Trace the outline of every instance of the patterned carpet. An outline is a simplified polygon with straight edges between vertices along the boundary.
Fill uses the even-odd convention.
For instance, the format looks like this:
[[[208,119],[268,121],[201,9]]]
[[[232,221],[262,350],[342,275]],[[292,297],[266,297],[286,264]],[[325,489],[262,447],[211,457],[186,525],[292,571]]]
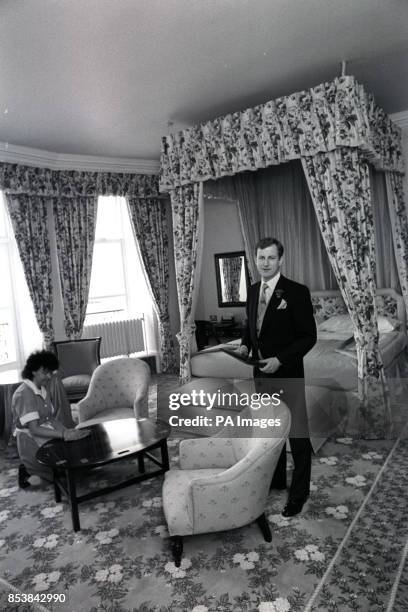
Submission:
[[[344,438],[327,442],[313,461],[311,497],[302,514],[286,520],[279,514],[285,502],[285,492],[271,492],[266,512],[273,529],[272,544],[264,542],[257,525],[252,525],[233,531],[186,538],[182,566],[177,570],[171,559],[161,501],[161,478],[145,482],[80,505],[81,532],[74,534],[66,504],[55,504],[52,489],[35,485],[23,491],[16,487],[17,458],[3,458],[0,479],[0,577],[0,610],[49,610],[77,612],[211,612],[220,611],[281,612],[311,610],[355,610],[374,611],[387,610],[392,598],[394,610],[407,610],[407,559],[402,558],[408,535],[408,441],[356,441]],[[22,593],[66,595],[66,604],[43,603],[41,607],[15,605],[7,602],[8,582]],[[123,476],[123,465],[103,468],[83,486],[92,487],[95,480],[109,482]],[[172,466],[177,466],[178,439],[169,442]],[[134,472],[135,464],[129,461],[125,469]]]

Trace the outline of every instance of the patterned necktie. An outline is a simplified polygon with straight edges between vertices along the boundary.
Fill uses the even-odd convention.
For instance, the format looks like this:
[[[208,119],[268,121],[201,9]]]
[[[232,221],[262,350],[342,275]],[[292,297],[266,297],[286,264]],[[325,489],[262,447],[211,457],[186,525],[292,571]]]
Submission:
[[[265,283],[262,283],[259,298],[258,308],[257,321],[257,332],[258,336],[259,336],[262,325],[263,320],[268,303],[268,298],[267,294],[269,286]]]

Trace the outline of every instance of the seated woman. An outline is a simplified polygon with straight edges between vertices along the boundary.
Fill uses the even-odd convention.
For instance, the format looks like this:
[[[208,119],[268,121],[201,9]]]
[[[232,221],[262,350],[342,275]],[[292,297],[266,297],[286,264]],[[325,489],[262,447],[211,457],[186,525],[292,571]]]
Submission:
[[[54,371],[58,369],[59,364],[56,355],[50,351],[42,350],[33,353],[29,356],[22,372],[23,382],[15,391],[12,400],[12,409],[19,456],[22,463],[19,467],[18,483],[21,488],[29,487],[28,477],[35,475],[52,482],[52,471],[36,461],[36,456],[37,451],[48,439],[57,438],[67,441],[77,440],[87,436],[89,431],[70,429],[64,426],[56,417],[56,410],[52,404],[46,389]]]

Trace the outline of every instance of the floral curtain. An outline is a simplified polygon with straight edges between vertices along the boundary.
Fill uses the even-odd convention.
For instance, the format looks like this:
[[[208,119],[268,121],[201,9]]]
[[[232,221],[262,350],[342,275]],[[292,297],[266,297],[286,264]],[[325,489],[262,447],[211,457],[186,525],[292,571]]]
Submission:
[[[310,89],[292,94],[240,112],[236,112],[164,137],[162,143],[160,186],[164,192],[180,186],[236,174],[246,170],[253,170],[279,164],[294,159],[331,151],[339,147],[359,148],[377,168],[404,172],[400,130],[356,81],[353,76],[344,76]]]
[[[98,192],[98,174],[73,171],[59,173],[59,183],[60,193],[59,198],[54,200],[53,208],[61,289],[64,309],[64,322],[67,339],[77,339],[81,337],[88,301],[95,233]]]
[[[379,339],[375,301],[375,268],[374,233],[368,164],[361,159],[361,155],[356,149],[340,148],[333,152],[303,158],[302,162],[323,237],[338,284],[354,325],[358,364],[359,416],[359,432],[367,436],[383,436],[389,431],[390,423],[389,405],[386,399],[386,385],[383,367],[378,345]]]
[[[202,185],[197,183],[183,187],[178,187],[170,192],[172,206],[176,280],[177,284],[181,328],[177,336],[180,347],[180,385],[191,379],[190,356],[192,338],[195,328],[193,306],[194,291],[197,283],[197,272],[199,257],[199,240],[201,219],[202,193]]]
[[[408,314],[408,217],[407,208],[404,199],[403,181],[402,175],[395,172],[385,172],[387,195],[394,247],[395,258],[397,263],[398,274],[402,293],[405,302],[405,306]]]
[[[243,261],[241,257],[236,257],[232,258],[222,258],[222,267],[225,292],[225,300],[229,302],[239,302],[239,297],[240,281]]]
[[[45,346],[49,347],[54,339],[53,320],[52,321],[53,305],[50,247],[48,230],[47,211],[48,207],[56,201],[58,196],[58,176],[56,172],[48,169],[21,166],[14,164],[3,164],[0,182],[3,189],[28,287],[38,324],[43,336]]]
[[[99,195],[110,196],[136,197],[141,198],[151,198],[160,196],[159,187],[158,175],[119,173],[100,172],[99,175]]]
[[[165,202],[158,200],[157,197],[140,199],[131,195],[127,200],[133,228],[148,280],[159,318],[160,338],[161,368],[163,372],[171,373],[177,370],[174,345],[170,324],[169,303],[169,255],[168,232]]]

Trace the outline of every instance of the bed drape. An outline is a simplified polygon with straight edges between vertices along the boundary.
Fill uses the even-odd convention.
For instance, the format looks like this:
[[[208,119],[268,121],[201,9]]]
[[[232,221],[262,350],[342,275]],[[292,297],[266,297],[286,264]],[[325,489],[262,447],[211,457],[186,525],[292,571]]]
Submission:
[[[387,171],[385,174],[388,206],[390,214],[392,232],[392,236],[394,244],[394,249],[402,295],[403,295],[407,312],[408,312],[408,216],[406,204],[404,197],[402,175],[394,171]]]
[[[358,366],[358,392],[362,401],[359,428],[360,432],[367,436],[383,436],[389,429],[391,423],[385,378],[379,348],[379,336],[375,303],[376,290],[375,275],[374,226],[371,205],[371,196],[368,163],[360,159],[360,153],[357,149],[339,148],[332,152],[318,154],[312,157],[303,158],[302,162],[314,204],[321,232],[325,242],[330,262],[353,324],[356,343]]]
[[[173,217],[174,251],[176,279],[178,294],[178,300],[180,315],[180,331],[177,335],[180,349],[180,383],[183,384],[191,379],[190,357],[192,337],[195,330],[194,317],[194,298],[198,288],[199,278],[197,271],[197,265],[200,259],[200,233],[202,222],[202,203],[203,199],[202,184],[193,184],[177,188],[171,192],[171,198]]]

